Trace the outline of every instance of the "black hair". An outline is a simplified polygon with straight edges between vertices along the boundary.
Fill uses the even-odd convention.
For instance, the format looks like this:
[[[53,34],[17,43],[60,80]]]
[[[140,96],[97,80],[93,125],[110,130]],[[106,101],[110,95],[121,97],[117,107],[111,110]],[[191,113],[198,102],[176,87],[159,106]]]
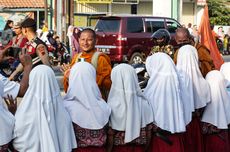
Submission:
[[[85,32],[89,32],[93,34],[93,37],[96,41],[96,33],[93,29],[89,28],[87,28],[83,29],[83,30],[79,32],[79,38],[81,35],[81,33]]]
[[[11,20],[7,20],[6,24],[4,28],[4,30],[10,29],[12,28],[8,25],[14,22]]]

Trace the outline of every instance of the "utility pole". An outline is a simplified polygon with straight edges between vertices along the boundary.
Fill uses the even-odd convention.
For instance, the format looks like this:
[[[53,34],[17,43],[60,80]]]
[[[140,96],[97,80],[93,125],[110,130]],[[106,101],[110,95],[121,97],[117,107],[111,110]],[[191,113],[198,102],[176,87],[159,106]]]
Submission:
[[[69,24],[72,25],[74,24],[74,0],[70,0],[69,6],[70,10],[69,12],[70,14],[69,13],[70,20]]]

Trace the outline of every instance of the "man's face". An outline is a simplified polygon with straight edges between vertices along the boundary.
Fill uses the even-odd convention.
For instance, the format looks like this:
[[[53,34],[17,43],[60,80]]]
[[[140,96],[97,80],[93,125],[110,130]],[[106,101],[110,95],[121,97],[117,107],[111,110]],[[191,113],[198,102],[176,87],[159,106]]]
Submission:
[[[85,32],[82,32],[79,39],[79,43],[81,50],[85,52],[89,52],[95,49],[95,45],[96,41],[95,38],[94,38],[92,33],[87,31],[83,31]]]
[[[175,38],[176,41],[179,46],[182,46],[187,44],[191,44],[191,41],[189,37],[186,33],[182,32],[177,32]]]
[[[17,26],[13,28],[14,31],[16,35],[18,35],[22,33],[22,29],[19,27]]]

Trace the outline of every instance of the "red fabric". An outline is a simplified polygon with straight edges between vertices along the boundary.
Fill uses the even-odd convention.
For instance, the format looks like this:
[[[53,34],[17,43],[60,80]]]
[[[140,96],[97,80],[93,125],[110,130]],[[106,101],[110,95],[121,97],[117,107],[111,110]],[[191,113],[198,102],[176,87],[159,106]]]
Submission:
[[[219,135],[222,137],[220,138],[217,134],[207,135],[209,134],[204,135],[204,142],[205,148],[205,152],[229,152],[230,149],[229,148],[228,131],[223,130]]]
[[[106,144],[106,137],[107,139],[106,131],[106,127],[105,127],[101,129],[95,130],[91,130],[83,128],[82,128],[76,124],[74,123],[73,122],[74,132],[75,130],[75,135],[77,142],[78,147],[88,147],[92,146],[96,147],[100,147]]]
[[[0,152],[8,152],[8,145],[10,144],[6,144],[4,145],[0,145]]]
[[[185,151],[188,152],[202,152],[204,151],[203,136],[201,132],[201,126],[199,118],[195,116],[196,117],[193,117],[192,121],[187,125],[186,129],[186,133],[184,134],[185,136]]]
[[[185,152],[184,147],[184,139],[183,134],[171,134],[173,135],[168,135],[168,139],[174,143],[171,145],[168,144],[160,138],[156,136],[153,137],[150,148],[149,152]]]
[[[74,152],[106,152],[105,148],[103,147],[86,147],[82,148],[77,148],[71,151]]]
[[[204,9],[204,11],[199,28],[199,32],[201,36],[201,43],[207,47],[210,51],[210,54],[213,60],[215,67],[219,70],[221,66],[224,62],[224,61],[218,50],[216,42],[214,38],[213,39],[212,31],[210,27],[209,17],[208,10],[208,6],[206,5]]]
[[[26,44],[28,41],[28,39],[24,37],[23,37],[21,42],[19,46],[21,48],[23,48]],[[9,43],[9,45],[13,45],[13,41],[11,40]],[[17,44],[19,40],[20,39],[16,39],[15,44]]]
[[[118,146],[114,146],[112,152],[144,152],[144,147],[143,146],[139,146],[132,144],[134,145],[126,145]]]

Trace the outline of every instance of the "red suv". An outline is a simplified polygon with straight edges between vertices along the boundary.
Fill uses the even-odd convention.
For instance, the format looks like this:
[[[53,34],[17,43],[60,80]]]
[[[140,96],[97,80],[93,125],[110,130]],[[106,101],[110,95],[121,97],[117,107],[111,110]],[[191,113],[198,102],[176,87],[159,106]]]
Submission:
[[[175,45],[175,41],[174,37],[176,29],[181,26],[177,21],[171,18],[162,17],[140,16],[103,16],[105,17],[100,17],[95,27],[95,30],[97,34],[98,41],[96,47],[101,51],[109,55],[111,59],[111,61],[115,63],[124,62],[136,63],[137,62],[144,61],[146,56],[148,55],[154,45],[151,39],[151,35],[157,30],[162,28],[166,29],[170,32],[171,36],[171,40],[170,44]]]

